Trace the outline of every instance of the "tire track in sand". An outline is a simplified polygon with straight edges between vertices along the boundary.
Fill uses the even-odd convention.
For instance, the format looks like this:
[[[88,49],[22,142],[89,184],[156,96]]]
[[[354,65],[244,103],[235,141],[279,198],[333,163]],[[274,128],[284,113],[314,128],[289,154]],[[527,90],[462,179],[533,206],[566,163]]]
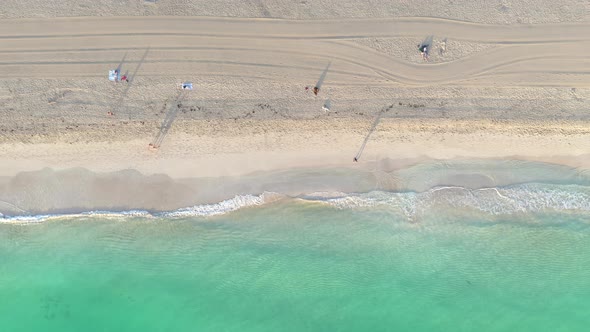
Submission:
[[[34,77],[43,78],[73,76],[99,76],[113,60],[104,56],[105,50],[139,49],[151,44],[153,50],[162,50],[161,54],[145,63],[145,75],[161,76],[174,70],[174,64],[182,67],[182,73],[221,74],[215,64],[224,64],[224,75],[300,78],[318,64],[333,58],[335,73],[339,71],[341,75],[331,78],[338,85],[356,77],[364,84],[383,84],[383,77],[393,84],[416,85],[450,84],[469,85],[589,86],[584,78],[589,69],[586,61],[579,54],[580,49],[590,49],[590,23],[502,26],[479,24],[434,18],[362,19],[353,20],[303,21],[258,19],[167,17],[122,17],[96,18],[79,18],[3,20],[0,24],[0,77]],[[454,39],[502,45],[472,56],[441,64],[411,64],[348,41],[353,38],[413,36],[419,37],[434,32]],[[522,64],[510,72],[521,75],[505,75],[501,68]],[[171,53],[176,51],[188,51],[181,57]],[[71,55],[82,50],[85,54],[81,57]],[[558,70],[553,59],[560,63]],[[531,72],[531,80],[525,77]]]

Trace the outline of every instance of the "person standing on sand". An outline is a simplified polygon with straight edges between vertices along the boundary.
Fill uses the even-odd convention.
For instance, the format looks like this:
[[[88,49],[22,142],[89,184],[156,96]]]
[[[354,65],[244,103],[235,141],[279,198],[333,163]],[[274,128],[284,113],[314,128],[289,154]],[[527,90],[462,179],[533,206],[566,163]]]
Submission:
[[[418,45],[419,47],[419,51],[420,51],[424,61],[428,61],[428,45]]]
[[[441,56],[446,52],[446,48],[447,38],[446,38],[441,42],[439,52]]]

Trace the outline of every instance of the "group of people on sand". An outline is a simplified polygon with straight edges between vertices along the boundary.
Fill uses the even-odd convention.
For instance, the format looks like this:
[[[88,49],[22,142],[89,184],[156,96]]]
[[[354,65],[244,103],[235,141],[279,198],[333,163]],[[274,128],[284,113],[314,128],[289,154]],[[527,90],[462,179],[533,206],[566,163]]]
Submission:
[[[429,55],[432,44],[433,36],[429,36],[420,44],[418,44],[418,49],[420,52],[424,61],[429,61]],[[443,56],[446,52],[447,48],[447,38],[444,38],[439,44],[439,55]]]
[[[428,61],[429,50],[430,44],[423,43],[418,45],[418,48],[421,54],[424,61]],[[319,86],[315,86],[310,90],[317,96],[320,90]],[[149,149],[158,150],[159,146],[153,143],[149,143]],[[124,81],[129,82],[127,75],[123,75],[119,81]],[[192,90],[192,85],[189,87],[184,85],[181,86],[183,90],[186,89]],[[353,159],[353,162],[359,162],[359,156],[355,156]],[[107,115],[114,116],[114,113],[109,111]],[[305,90],[307,91],[311,88],[306,85]],[[117,75],[119,74],[116,69],[115,74]]]

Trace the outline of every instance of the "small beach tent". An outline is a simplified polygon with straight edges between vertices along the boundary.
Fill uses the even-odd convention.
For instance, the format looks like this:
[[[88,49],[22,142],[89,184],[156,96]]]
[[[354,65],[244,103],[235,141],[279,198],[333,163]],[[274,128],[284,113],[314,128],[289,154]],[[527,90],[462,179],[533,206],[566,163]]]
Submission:
[[[190,82],[186,82],[181,84],[181,88],[184,90],[193,90],[193,84]]]
[[[112,81],[120,81],[120,72],[116,70],[109,70],[109,80]]]

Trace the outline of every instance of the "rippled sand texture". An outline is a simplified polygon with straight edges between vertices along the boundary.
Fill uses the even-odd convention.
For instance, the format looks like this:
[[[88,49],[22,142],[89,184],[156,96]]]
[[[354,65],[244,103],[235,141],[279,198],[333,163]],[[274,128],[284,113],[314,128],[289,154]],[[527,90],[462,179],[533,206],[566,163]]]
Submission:
[[[451,18],[464,21],[474,21],[493,24],[544,23],[573,22],[587,20],[590,16],[588,3],[572,0],[564,0],[557,3],[552,1],[534,0],[489,2],[485,0],[459,0],[448,2],[429,1],[417,2],[402,0],[385,1],[329,0],[318,2],[304,0],[295,2],[288,0],[263,0],[238,2],[230,0],[218,0],[214,1],[200,0],[187,1],[183,0],[155,0],[133,1],[104,0],[100,2],[89,0],[63,0],[57,3],[40,0],[6,0],[0,18],[80,16],[197,16],[314,19],[363,18],[422,16]]]

